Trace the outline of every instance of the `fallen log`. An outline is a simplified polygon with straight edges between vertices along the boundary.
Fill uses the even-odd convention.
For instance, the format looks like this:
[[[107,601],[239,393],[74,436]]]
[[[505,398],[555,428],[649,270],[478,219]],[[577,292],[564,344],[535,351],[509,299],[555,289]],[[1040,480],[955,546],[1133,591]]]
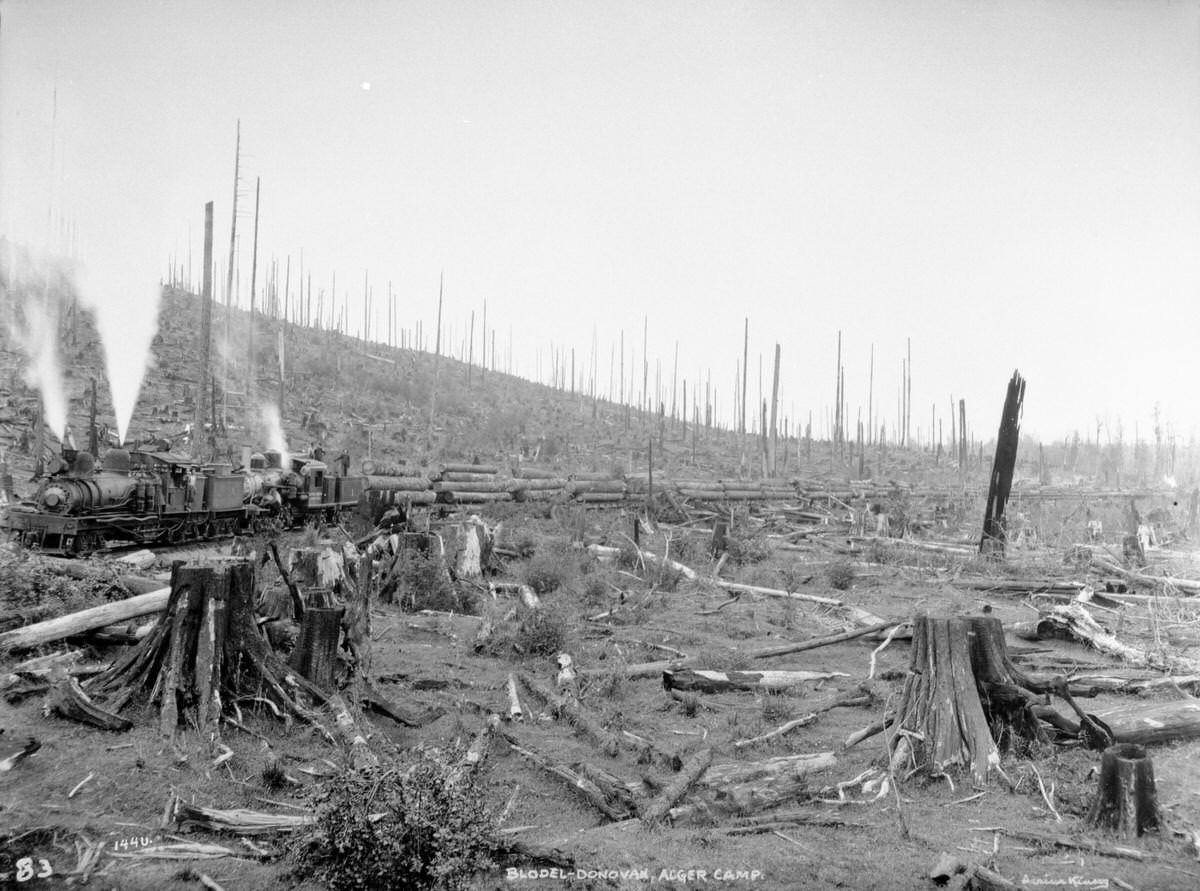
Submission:
[[[1087,644],[1099,652],[1120,658],[1132,665],[1173,673],[1200,674],[1200,660],[1145,651],[1124,643],[1104,629],[1081,604],[1071,603],[1055,606],[1040,616],[1036,623],[1035,630],[1038,635],[1063,634]]]
[[[668,669],[662,673],[663,689],[713,693],[754,690],[784,690],[806,683],[840,677],[850,677],[846,673],[797,670],[749,671],[716,671],[700,669]]]
[[[1177,700],[1176,701],[1145,704],[1123,704],[1090,710],[1088,716],[1101,722],[1110,731],[1115,742],[1125,744],[1149,745],[1196,739],[1200,738],[1200,700]],[[1050,706],[1036,706],[1033,711],[1037,717],[1069,735],[1080,735],[1082,722],[1058,712]]]
[[[558,777],[568,784],[582,798],[611,820],[622,820],[631,816],[631,812],[611,803],[600,788],[589,778],[577,770],[555,762],[535,751],[522,745],[514,738],[500,729],[497,732],[513,750],[540,768]]]
[[[772,758],[757,762],[726,762],[711,766],[690,796],[688,803],[670,809],[668,816],[674,825],[698,821],[708,822],[732,815],[743,817],[798,800],[810,792],[809,775],[836,766],[836,759],[831,751]]]
[[[10,630],[0,634],[0,652],[26,650],[58,640],[161,611],[166,607],[170,594],[170,587],[163,587],[149,593],[87,609],[56,618]]]
[[[1144,587],[1157,588],[1161,586],[1174,588],[1189,595],[1194,596],[1200,594],[1200,581],[1166,576],[1153,576],[1125,569],[1116,564],[1093,555],[1091,561],[1092,565],[1106,573],[1118,576],[1134,584]]]
[[[864,627],[879,625],[890,627],[896,623],[887,624],[879,617],[867,611],[836,599],[756,586],[730,582],[716,579],[716,584],[724,589],[825,605],[843,614],[857,626]],[[895,636],[899,638],[909,638],[911,633],[902,633]],[[882,632],[867,632],[878,635]]]
[[[877,634],[883,630],[909,624],[901,621],[882,621],[875,624],[852,630],[809,640],[751,650],[744,654],[751,659],[769,658],[804,651],[858,638]],[[652,677],[659,677],[665,671],[699,667],[702,663],[705,657],[696,656],[679,659],[640,663],[625,666],[623,670],[625,677],[632,679]],[[585,675],[599,675],[612,669],[599,670],[593,669],[580,672]]]
[[[360,702],[361,706],[388,717],[404,726],[419,728],[435,720],[444,713],[440,708],[418,712],[398,704],[386,697],[372,684],[365,680],[360,680],[359,687],[361,694]]]
[[[644,824],[652,824],[661,820],[710,766],[712,758],[712,749],[706,747],[693,754],[684,764],[678,775],[660,791],[658,795],[642,807],[638,815]]]
[[[523,672],[518,672],[516,676],[521,685],[535,697],[555,710],[557,716],[565,719],[577,732],[586,737],[609,757],[615,757],[620,751],[620,740],[616,735],[596,723],[582,708],[577,702],[558,696]]]
[[[171,817],[180,829],[196,827],[212,832],[242,835],[262,835],[301,830],[316,823],[316,817],[311,814],[273,814],[241,809],[218,809],[189,804],[176,797]]]

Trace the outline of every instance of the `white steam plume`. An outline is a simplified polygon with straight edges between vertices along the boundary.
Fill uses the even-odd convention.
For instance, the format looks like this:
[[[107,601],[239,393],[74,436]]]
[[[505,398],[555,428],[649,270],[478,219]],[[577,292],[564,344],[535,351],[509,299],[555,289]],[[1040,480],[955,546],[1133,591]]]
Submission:
[[[119,258],[105,261],[94,256],[80,266],[80,297],[91,308],[102,344],[117,428],[121,441],[125,441],[147,367],[152,359],[150,350],[157,328],[161,289],[153,263],[136,263],[124,254]]]
[[[286,468],[290,466],[290,456],[285,435],[282,428],[280,415],[277,406],[272,403],[262,403],[260,407],[260,412],[266,431],[268,448],[278,450],[281,454],[281,465]]]
[[[5,308],[13,338],[28,360],[22,373],[26,383],[39,391],[45,424],[58,436],[64,436],[68,412],[59,347],[59,324],[63,309],[71,300],[72,290],[68,268],[63,262],[36,258],[27,250],[6,241],[0,244],[0,302]]]

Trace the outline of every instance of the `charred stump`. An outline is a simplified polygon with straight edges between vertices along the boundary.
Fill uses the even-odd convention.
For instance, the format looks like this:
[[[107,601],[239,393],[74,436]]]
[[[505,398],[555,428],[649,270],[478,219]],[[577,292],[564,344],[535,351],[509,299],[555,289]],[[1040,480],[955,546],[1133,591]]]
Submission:
[[[254,568],[246,562],[217,567],[174,567],[168,604],[148,638],[88,684],[90,695],[103,698],[107,708],[116,714],[132,699],[145,700],[158,707],[162,734],[172,737],[184,717],[211,740],[218,736],[220,714],[241,697],[262,701],[287,722],[296,717],[323,730],[313,707],[326,701],[327,694],[292,669],[273,652],[256,625],[254,606]]]
[[[918,616],[913,619],[913,641],[910,665],[897,714],[892,750],[892,767],[898,770],[914,759],[917,768],[939,776],[949,768],[963,768],[977,785],[985,783],[991,770],[998,769],[1001,745],[1008,748],[1018,741],[1047,740],[1031,709],[1039,686],[1010,662],[1000,621],[991,617],[942,618]]]
[[[1096,798],[1091,807],[1086,821],[1089,826],[1112,830],[1122,838],[1141,836],[1145,831],[1158,828],[1162,822],[1162,815],[1158,804],[1152,762],[1143,746],[1132,744],[1119,744],[1106,749],[1103,754]]]
[[[1020,420],[1025,390],[1025,380],[1015,371],[1009,382],[997,439],[997,444],[989,486],[980,549],[980,554],[998,557],[1003,555],[1005,547],[1005,508],[1011,489],[1019,442]]]

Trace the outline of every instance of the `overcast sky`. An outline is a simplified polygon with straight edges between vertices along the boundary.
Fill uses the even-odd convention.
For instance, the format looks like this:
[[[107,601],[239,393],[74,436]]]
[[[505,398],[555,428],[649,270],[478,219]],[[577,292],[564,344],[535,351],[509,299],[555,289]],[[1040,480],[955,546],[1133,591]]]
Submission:
[[[869,348],[875,344],[875,402],[892,428],[905,339],[912,337],[914,425],[928,430],[931,403],[945,416],[951,395],[966,398],[972,428],[993,436],[1011,371],[1028,378],[1024,429],[1048,439],[1095,429],[1097,417],[1150,437],[1154,403],[1183,438],[1200,428],[1200,1],[1058,2],[475,2],[103,2],[4,0],[0,4],[0,235],[61,248],[61,220],[69,221],[82,262],[157,280],[172,256],[200,268],[204,202],[215,201],[218,258],[228,250],[236,120],[242,124],[242,265],[247,283],[254,179],[262,177],[260,263],[302,257],[318,288],[349,290],[355,331],[366,272],[380,307],[390,279],[405,326],[434,323],[439,275],[445,271],[446,318],[458,341],[485,299],[501,353],[509,340],[525,375],[553,344],[575,346],[581,375],[598,332],[600,390],[608,391],[610,351],[623,327],[640,374],[642,318],[648,315],[651,388],[658,359],[666,386],[677,340],[681,379],[710,373],[728,415],[744,318],[750,317],[751,403],[757,398],[759,353],[768,390],[774,342],[782,343],[782,411],[822,425],[834,395],[836,332],[842,329],[850,416],[867,403]],[[117,298],[130,313],[153,294],[133,284]],[[114,274],[90,286],[116,290]]]

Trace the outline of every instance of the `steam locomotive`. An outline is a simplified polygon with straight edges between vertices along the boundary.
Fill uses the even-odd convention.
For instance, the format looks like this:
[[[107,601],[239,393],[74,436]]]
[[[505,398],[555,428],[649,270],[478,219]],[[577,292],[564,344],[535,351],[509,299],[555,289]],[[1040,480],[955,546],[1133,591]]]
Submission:
[[[66,466],[43,479],[32,499],[9,505],[0,519],[0,533],[46,552],[70,556],[85,555],[117,543],[151,544],[201,541],[274,526],[290,529],[311,520],[335,521],[341,512],[356,507],[367,482],[364,477],[331,476],[327,465],[312,456],[289,458],[287,468],[278,450],[252,455],[248,466],[235,471],[230,464],[203,464],[173,453],[112,448],[105,453],[98,468],[89,452],[72,453]]]

